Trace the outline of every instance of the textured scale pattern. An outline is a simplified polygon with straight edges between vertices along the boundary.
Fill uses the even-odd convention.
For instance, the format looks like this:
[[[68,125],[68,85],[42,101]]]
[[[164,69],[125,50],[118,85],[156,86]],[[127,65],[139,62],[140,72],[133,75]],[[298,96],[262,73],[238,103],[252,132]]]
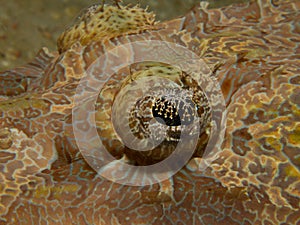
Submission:
[[[106,40],[121,35],[137,33],[141,32],[141,31],[153,28],[155,21],[155,16],[153,13],[149,13],[145,10],[137,6],[132,7],[126,6],[128,7],[112,6],[106,5],[100,6],[96,4],[83,11],[78,17],[76,21],[59,37],[57,43],[59,52],[65,51],[71,47],[76,41],[80,41],[81,44],[86,45],[90,44],[93,41]]]
[[[86,11],[59,39],[59,52],[50,53],[46,48],[42,49],[33,61],[27,65],[0,73],[0,224],[181,224],[300,224],[300,161],[299,157],[300,135],[300,2],[296,0],[279,0],[275,1],[258,0],[245,4],[240,4],[218,9],[207,9],[207,4],[203,2],[196,6],[184,17],[156,24],[152,19],[152,14],[138,8],[96,5]],[[72,108],[76,88],[85,71],[100,54],[122,43],[155,39],[170,41],[184,45],[203,58],[214,71],[213,75],[220,83],[226,101],[227,117],[227,126],[221,154],[203,174],[196,173],[199,157],[192,158],[189,163],[169,180],[149,186],[141,187],[124,186],[102,178],[86,163],[76,145],[72,128]],[[113,134],[108,107],[112,104],[111,94],[120,86],[121,72],[113,76],[103,90],[102,96],[96,104],[96,122],[106,146],[110,146],[112,155],[120,158],[124,153],[122,143],[110,141],[118,139]],[[127,12],[130,18],[144,18],[138,23],[134,23],[124,31],[117,28],[112,32],[102,29],[100,37],[93,36],[93,21],[103,27],[118,27],[118,21],[103,21],[95,15],[107,13],[117,15],[120,10]],[[146,71],[135,68],[132,77]],[[81,34],[82,25],[89,28]],[[86,37],[88,41],[82,41],[81,37]]]

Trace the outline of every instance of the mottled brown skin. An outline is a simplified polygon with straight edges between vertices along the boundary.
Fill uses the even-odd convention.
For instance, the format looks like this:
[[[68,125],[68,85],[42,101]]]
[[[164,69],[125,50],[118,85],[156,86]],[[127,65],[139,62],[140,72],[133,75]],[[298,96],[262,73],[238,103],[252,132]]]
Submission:
[[[134,34],[153,28],[155,24],[155,15],[137,6],[133,7],[126,6],[126,7],[121,6],[116,2],[117,6],[103,5],[94,5],[83,11],[81,15],[79,15],[76,21],[67,30],[62,33],[57,42],[59,53],[63,52],[70,48],[75,42],[79,41],[83,45],[87,45],[94,41],[107,40],[122,35]]]
[[[76,43],[66,48],[62,54],[50,53],[44,48],[32,63],[20,68],[13,69],[0,74],[0,182],[0,224],[176,224],[300,224],[300,171],[299,151],[300,141],[300,61],[299,57],[300,27],[300,5],[298,1],[269,1],[258,0],[251,3],[207,10],[204,3],[194,7],[185,17],[157,24],[152,28],[141,29],[138,36],[121,33],[108,39],[83,43]],[[227,108],[227,126],[222,153],[202,175],[196,171],[198,158],[194,158],[170,180],[150,186],[140,187],[123,186],[100,177],[85,161],[76,146],[73,133],[71,120],[72,104],[76,88],[86,69],[101,53],[121,43],[126,43],[131,41],[157,38],[181,44],[189,48],[204,59],[211,67],[222,88]],[[100,120],[105,117],[106,110],[99,104],[99,123],[104,131],[111,126],[110,121]],[[103,132],[104,140],[113,138],[111,132]],[[116,142],[116,155],[121,152],[122,145]],[[104,103],[110,100],[104,96]],[[118,74],[113,79],[118,80]]]

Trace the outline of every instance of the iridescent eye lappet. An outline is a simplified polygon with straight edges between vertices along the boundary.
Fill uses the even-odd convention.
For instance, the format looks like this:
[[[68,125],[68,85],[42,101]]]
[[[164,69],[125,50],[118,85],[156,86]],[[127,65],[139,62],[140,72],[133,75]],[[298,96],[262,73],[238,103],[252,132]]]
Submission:
[[[0,224],[189,224],[300,224],[300,21],[300,2],[296,0],[254,0],[248,3],[233,5],[217,9],[208,9],[205,1],[195,6],[183,17],[164,22],[156,22],[154,14],[138,6],[108,5],[96,4],[85,10],[58,38],[58,52],[50,52],[45,48],[41,49],[34,60],[26,65],[0,73]],[[76,89],[86,70],[103,52],[120,44],[140,40],[151,40],[152,38],[176,43],[188,48],[204,60],[221,86],[226,105],[226,130],[220,154],[203,173],[196,173],[197,164],[210,133],[209,104],[199,88],[197,97],[192,95],[187,108],[181,108],[181,101],[173,103],[166,96],[167,88],[141,100],[130,110],[129,126],[140,139],[148,135],[146,117],[141,116],[140,112],[150,112],[171,127],[166,141],[152,151],[137,154],[124,146],[117,136],[109,119],[114,96],[134,80],[150,76],[171,77],[174,81],[186,76],[175,67],[155,62],[142,63],[118,72],[106,83],[96,104],[96,122],[104,144],[116,159],[127,158],[130,163],[141,165],[153,164],[172,153],[172,143],[177,140],[177,131],[191,122],[188,115],[200,111],[202,131],[196,150],[189,163],[167,181],[147,186],[127,186],[112,182],[98,175],[85,160],[77,146],[72,127],[72,110]],[[193,83],[187,80],[172,90],[180,95],[183,87],[192,87]]]

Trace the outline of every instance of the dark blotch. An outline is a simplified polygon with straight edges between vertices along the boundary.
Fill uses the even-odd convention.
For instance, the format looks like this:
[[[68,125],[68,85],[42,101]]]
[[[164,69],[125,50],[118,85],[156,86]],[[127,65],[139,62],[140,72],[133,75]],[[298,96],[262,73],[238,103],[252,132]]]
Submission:
[[[233,151],[237,154],[243,156],[247,153],[245,152],[252,150],[247,146],[247,142],[252,139],[252,136],[248,133],[248,129],[246,128],[245,128],[238,130],[234,131],[232,135],[233,135]]]

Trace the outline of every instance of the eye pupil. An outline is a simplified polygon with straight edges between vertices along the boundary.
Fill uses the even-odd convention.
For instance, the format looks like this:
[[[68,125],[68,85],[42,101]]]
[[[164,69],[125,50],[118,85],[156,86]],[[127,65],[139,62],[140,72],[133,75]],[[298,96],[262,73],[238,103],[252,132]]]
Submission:
[[[152,114],[156,119],[159,123],[163,123],[167,125],[168,126],[176,126],[187,125],[191,124],[192,120],[192,111],[191,107],[192,105],[187,106],[184,102],[180,100],[181,99],[177,100],[176,99],[171,101],[165,98],[166,97],[161,97],[156,100],[152,108]]]

